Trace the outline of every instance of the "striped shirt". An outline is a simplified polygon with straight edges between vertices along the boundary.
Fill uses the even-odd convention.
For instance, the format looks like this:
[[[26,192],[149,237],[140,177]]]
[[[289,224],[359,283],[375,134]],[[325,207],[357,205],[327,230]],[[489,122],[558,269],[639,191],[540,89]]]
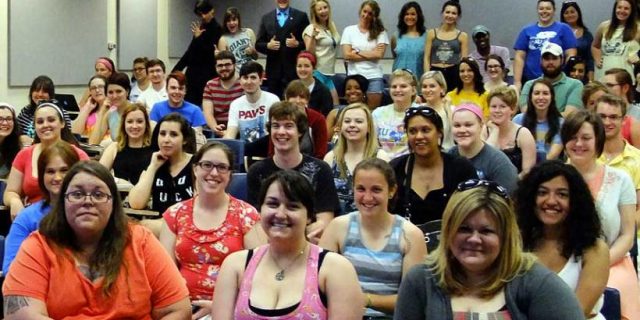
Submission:
[[[369,249],[361,242],[362,236],[360,230],[360,224],[359,213],[356,211],[350,213],[348,232],[344,244],[344,249],[342,254],[353,264],[357,273],[359,282],[362,288],[363,292],[384,295],[390,295],[397,294],[402,276],[403,254],[400,244],[404,219],[400,216],[394,215],[394,222],[388,242],[382,250],[377,251]],[[365,316],[381,317],[390,316],[376,310],[367,308]]]
[[[243,89],[240,85],[239,81],[237,81],[228,89],[224,88],[219,77],[218,77],[208,81],[204,89],[203,100],[209,100],[213,102],[214,110],[214,117],[218,125],[219,124],[227,124],[228,120],[228,114],[231,102],[244,95]]]
[[[34,123],[35,111],[36,107],[31,105],[27,105],[21,110],[16,119],[20,126],[21,134],[28,136],[31,138],[35,138],[35,130]],[[71,129],[71,119],[65,109],[61,109],[64,117],[67,128]]]

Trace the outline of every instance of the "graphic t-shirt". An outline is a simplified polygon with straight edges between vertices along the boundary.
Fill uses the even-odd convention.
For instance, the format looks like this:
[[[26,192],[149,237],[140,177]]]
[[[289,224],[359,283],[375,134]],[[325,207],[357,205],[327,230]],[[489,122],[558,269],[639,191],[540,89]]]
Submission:
[[[266,126],[268,119],[268,113],[272,104],[279,102],[279,98],[275,95],[266,91],[262,91],[258,100],[254,103],[249,102],[246,95],[243,96],[233,101],[230,106],[229,112],[228,127],[237,127],[241,139],[248,143],[253,142],[262,137],[267,135]]]

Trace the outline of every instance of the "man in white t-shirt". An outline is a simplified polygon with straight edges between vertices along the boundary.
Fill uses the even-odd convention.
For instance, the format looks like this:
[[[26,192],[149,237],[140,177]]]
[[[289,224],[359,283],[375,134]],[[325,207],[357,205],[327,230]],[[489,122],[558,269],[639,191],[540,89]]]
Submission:
[[[149,87],[141,93],[136,102],[146,107],[149,112],[154,104],[163,101],[168,100],[165,84],[165,64],[159,59],[151,59],[146,63],[147,75],[151,83]]]
[[[240,84],[245,94],[233,101],[230,106],[227,128],[223,138],[234,139],[239,138],[247,143],[254,142],[260,138],[267,135],[266,124],[270,107],[276,102],[280,101],[278,97],[271,93],[261,90],[262,80],[264,72],[263,66],[253,60],[244,64],[240,70]]]

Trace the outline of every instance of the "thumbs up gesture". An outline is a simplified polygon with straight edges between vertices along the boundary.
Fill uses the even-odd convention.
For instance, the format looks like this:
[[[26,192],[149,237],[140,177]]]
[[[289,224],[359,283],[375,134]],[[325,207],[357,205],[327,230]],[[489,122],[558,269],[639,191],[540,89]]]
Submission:
[[[290,38],[289,36],[286,40],[286,46],[290,48],[295,48],[299,46],[299,42],[296,38],[293,33],[290,33]]]
[[[280,42],[276,40],[276,37],[275,34],[267,44],[267,48],[271,50],[279,50],[280,46]],[[287,40],[288,42],[288,39]]]

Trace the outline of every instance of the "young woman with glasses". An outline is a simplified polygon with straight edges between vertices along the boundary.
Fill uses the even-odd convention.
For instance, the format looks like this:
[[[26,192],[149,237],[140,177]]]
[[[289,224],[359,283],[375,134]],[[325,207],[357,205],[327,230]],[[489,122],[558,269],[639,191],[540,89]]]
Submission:
[[[192,304],[200,308],[193,316],[198,319],[211,312],[210,306],[215,290],[218,273],[223,260],[231,253],[247,248],[252,248],[266,242],[266,238],[259,240],[259,233],[252,228],[260,219],[257,210],[249,204],[230,195],[225,191],[232,178],[232,166],[234,162],[234,154],[227,146],[218,142],[208,142],[193,157],[193,168],[194,184],[198,192],[194,197],[171,206],[163,215],[164,220],[159,239],[178,267],[187,284]]]

